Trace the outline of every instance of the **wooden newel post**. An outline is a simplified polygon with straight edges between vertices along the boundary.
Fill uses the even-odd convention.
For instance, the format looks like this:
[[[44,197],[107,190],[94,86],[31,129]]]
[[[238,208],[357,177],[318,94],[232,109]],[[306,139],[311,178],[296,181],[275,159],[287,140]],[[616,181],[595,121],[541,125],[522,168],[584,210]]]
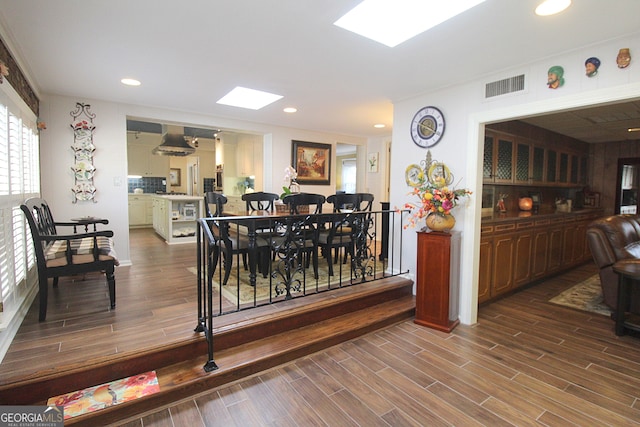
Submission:
[[[455,231],[447,233],[443,232],[427,232],[421,231],[416,234],[418,238],[417,257],[416,290],[416,313],[414,323],[446,332],[451,332],[458,324],[458,308],[460,244],[460,233]]]

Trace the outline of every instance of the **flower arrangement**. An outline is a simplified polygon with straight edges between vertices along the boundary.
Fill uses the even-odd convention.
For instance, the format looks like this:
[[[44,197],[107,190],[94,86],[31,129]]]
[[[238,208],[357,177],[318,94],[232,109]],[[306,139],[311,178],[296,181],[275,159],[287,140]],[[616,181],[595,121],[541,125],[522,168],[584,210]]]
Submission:
[[[461,197],[467,197],[473,193],[467,189],[453,189],[446,186],[442,177],[435,178],[435,184],[428,181],[425,176],[424,172],[420,172],[417,177],[416,185],[409,195],[414,195],[419,199],[419,203],[406,203],[404,207],[413,211],[405,228],[417,226],[417,222],[432,214],[443,216],[449,215],[452,209],[457,206],[458,202]]]
[[[297,173],[296,169],[291,166],[287,166],[285,169],[284,180],[282,181],[286,184],[282,188],[283,192],[280,196],[281,201],[286,195],[299,191],[299,185],[296,180],[297,178]]]

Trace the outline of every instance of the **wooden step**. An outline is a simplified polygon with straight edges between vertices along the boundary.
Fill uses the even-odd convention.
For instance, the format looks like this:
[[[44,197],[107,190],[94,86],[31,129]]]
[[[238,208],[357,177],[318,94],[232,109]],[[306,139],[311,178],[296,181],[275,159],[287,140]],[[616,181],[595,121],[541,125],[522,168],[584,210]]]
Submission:
[[[202,368],[207,358],[203,356],[156,370],[161,390],[155,394],[92,413],[66,420],[65,425],[88,426],[103,425],[120,422],[181,400],[293,360],[381,328],[413,317],[415,310],[415,300],[413,296],[407,296],[379,304],[375,306],[353,312],[331,319],[216,352],[215,359],[219,369],[206,374]]]
[[[203,366],[207,359],[206,342],[202,334],[194,334],[181,342],[154,348],[144,352],[102,358],[83,365],[59,366],[0,387],[0,401],[15,405],[44,404],[49,397],[153,370],[158,373],[162,392],[150,397],[91,414],[89,418],[107,416],[123,417],[164,404],[225,383],[310,353],[412,316],[415,308],[415,301],[412,295],[412,281],[400,277],[392,277],[375,282],[347,287],[337,290],[216,318],[214,322],[215,359],[220,369],[209,374],[204,372]],[[81,416],[68,421],[76,423],[84,422]],[[257,343],[266,343],[266,348],[256,348]],[[278,341],[283,341],[282,347],[278,350]],[[274,339],[276,344],[264,340]],[[231,362],[225,363],[225,358],[230,358]]]

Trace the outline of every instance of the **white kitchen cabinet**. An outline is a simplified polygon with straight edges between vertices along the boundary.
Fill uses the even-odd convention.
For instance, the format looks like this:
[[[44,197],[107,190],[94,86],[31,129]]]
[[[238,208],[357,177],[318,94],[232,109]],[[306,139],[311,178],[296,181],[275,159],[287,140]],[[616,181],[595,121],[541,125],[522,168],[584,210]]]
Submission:
[[[148,227],[152,225],[153,217],[153,201],[151,195],[128,195],[129,219],[129,227]]]
[[[253,141],[243,139],[238,141],[237,145],[236,156],[237,165],[236,166],[238,176],[248,176],[253,175],[254,146]]]
[[[153,221],[154,229],[159,235],[165,239],[168,244],[191,243],[196,242],[197,223],[197,219],[204,216],[203,203],[203,198],[198,196],[154,196]]]
[[[168,175],[170,158],[167,156],[152,155],[151,150],[155,147],[144,144],[136,144],[132,143],[127,145],[128,165],[128,175],[139,175],[145,177],[165,177]]]
[[[263,155],[262,150],[262,139],[257,137],[238,138],[236,154],[236,168],[237,176],[243,177],[248,176],[262,176],[262,170]]]
[[[227,202],[224,208],[225,211],[233,212],[242,211],[246,209],[246,202],[241,199],[241,196],[227,196]]]

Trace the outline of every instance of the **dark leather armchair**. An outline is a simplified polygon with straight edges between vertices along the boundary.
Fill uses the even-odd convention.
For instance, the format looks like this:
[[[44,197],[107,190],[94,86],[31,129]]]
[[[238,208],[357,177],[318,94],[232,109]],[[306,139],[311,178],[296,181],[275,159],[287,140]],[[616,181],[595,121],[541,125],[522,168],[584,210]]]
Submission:
[[[599,269],[599,274],[602,287],[604,303],[614,310],[616,309],[617,299],[618,276],[613,270],[613,265],[618,261],[625,259],[640,259],[640,216],[632,215],[615,215],[593,221],[587,228],[587,240],[594,260]],[[632,290],[628,311],[640,314],[640,288],[635,286]]]

